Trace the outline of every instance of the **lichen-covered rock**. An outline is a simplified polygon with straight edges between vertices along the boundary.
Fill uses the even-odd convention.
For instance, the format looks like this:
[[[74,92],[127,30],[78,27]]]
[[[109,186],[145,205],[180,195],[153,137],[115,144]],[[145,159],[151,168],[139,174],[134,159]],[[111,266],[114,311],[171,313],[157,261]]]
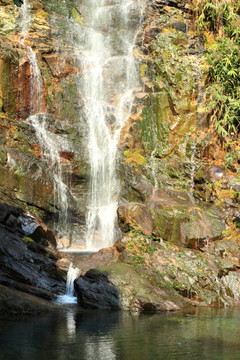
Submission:
[[[111,265],[99,266],[83,275],[75,281],[75,288],[78,298],[79,305],[85,308],[120,309],[135,311],[158,311],[175,310],[189,306],[238,306],[240,302],[240,292],[239,255],[240,251],[239,238],[239,231],[236,235],[236,239],[229,239],[206,243],[201,251],[193,249],[180,248],[170,243],[157,239],[154,243],[150,236],[142,235],[137,231],[133,231],[116,244],[116,249],[119,253],[119,260]]]
[[[75,281],[75,288],[78,298],[79,305],[85,308],[112,309],[119,309],[135,311],[146,311],[175,310],[179,309],[179,304],[183,305],[185,300],[176,294],[175,297],[172,289],[163,289],[153,286],[149,281],[147,276],[151,277],[151,273],[140,271],[129,265],[123,263],[119,263],[111,266],[101,267],[96,270],[88,271],[86,274]]]
[[[191,193],[181,192],[170,192],[170,194],[163,190],[152,188],[152,191],[146,200],[145,204],[135,203],[129,203],[121,205],[118,209],[118,216],[119,224],[123,231],[126,232],[133,228],[138,228],[143,234],[148,235],[155,234],[163,239],[180,245],[183,244],[194,248],[198,248],[203,246],[205,242],[218,239],[222,236],[222,233],[225,229],[225,225],[218,208],[205,204],[198,205],[193,202]]]
[[[158,189],[146,202],[151,210],[152,215],[154,219],[154,229],[156,234],[166,240],[168,240],[178,244],[182,243],[191,247],[197,247],[202,245],[201,241],[212,240],[220,238],[225,228],[224,221],[222,221],[219,211],[216,207],[207,206],[207,204],[198,205],[191,201],[191,194],[178,192],[175,192],[170,195]]]

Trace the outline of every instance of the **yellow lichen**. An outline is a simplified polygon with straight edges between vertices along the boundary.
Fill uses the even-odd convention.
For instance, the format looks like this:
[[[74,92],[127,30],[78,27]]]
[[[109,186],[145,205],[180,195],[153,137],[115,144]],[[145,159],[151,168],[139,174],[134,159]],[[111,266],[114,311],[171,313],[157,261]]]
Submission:
[[[130,150],[126,150],[124,153],[125,158],[126,156],[126,162],[133,165],[144,165],[146,162],[145,158],[141,155],[141,154],[139,149],[132,152]]]
[[[142,64],[140,67],[140,76],[143,77],[144,77],[147,69],[147,65],[146,64]]]

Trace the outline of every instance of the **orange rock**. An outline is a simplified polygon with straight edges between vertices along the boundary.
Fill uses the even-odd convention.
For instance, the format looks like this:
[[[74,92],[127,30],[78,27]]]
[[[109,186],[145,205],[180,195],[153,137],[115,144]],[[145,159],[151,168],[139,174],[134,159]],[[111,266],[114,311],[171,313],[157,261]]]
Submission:
[[[128,231],[131,226],[140,228],[141,231],[146,235],[151,235],[153,231],[153,220],[151,214],[149,210],[145,205],[137,203],[127,203],[129,204],[124,204],[118,207],[118,218],[119,224],[123,231]]]

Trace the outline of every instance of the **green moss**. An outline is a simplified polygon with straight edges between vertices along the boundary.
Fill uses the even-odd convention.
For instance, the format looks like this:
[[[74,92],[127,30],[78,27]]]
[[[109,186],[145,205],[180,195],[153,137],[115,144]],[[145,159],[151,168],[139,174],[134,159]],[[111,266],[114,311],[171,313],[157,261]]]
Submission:
[[[164,207],[164,209],[160,209],[152,210],[152,213],[154,221],[156,231],[158,235],[159,236],[165,240],[169,241],[176,244],[180,244],[180,229],[181,223],[186,221],[187,221],[187,217],[184,213],[180,215],[180,212],[175,212],[173,208],[169,207]]]
[[[155,150],[155,153],[161,157],[166,156],[169,152],[170,148],[169,139],[169,123],[167,120],[169,116],[170,107],[169,104],[168,93],[164,90],[156,95],[150,95],[149,100],[149,104],[143,109],[142,116],[142,121],[140,122],[141,136],[145,151],[149,153]]]
[[[41,72],[41,73],[46,83],[46,85],[48,88],[51,84],[52,78],[51,72],[46,62],[42,61],[38,63],[40,64],[39,65]]]
[[[7,152],[5,146],[0,146],[0,163],[1,165],[5,165],[7,161]]]
[[[49,95],[48,93],[46,97],[47,103],[47,105],[50,107],[52,103],[51,100],[50,96]]]
[[[145,165],[146,163],[146,162],[145,158],[141,155],[140,150],[136,150],[132,152],[130,150],[126,150],[124,153],[124,155],[126,158],[126,162],[133,165]]]
[[[72,103],[64,103],[63,106],[63,117],[66,118],[72,119],[73,118],[76,116],[75,111],[75,110],[72,105]]]
[[[147,64],[143,63],[145,64],[141,64],[140,69],[140,76],[143,77],[146,75],[147,68]]]
[[[77,90],[75,85],[73,83],[69,82],[70,83],[65,84],[64,91],[65,89],[67,93],[71,95],[75,95],[77,94]]]
[[[16,18],[16,14],[15,7],[13,6],[6,6],[6,4],[4,2],[1,6],[2,8],[0,14],[0,34],[7,36],[11,35],[15,29]],[[6,8],[6,12],[5,10]]]
[[[30,141],[30,139],[29,138],[21,128],[17,128],[12,135],[12,139],[11,137],[12,142],[11,144],[12,148],[16,149],[21,152],[27,155],[32,155],[33,153],[33,151],[29,145]]]
[[[22,238],[23,242],[26,243],[32,243],[35,241],[31,238],[26,236]]]
[[[134,274],[135,272],[134,267],[128,264],[122,263],[116,263],[116,264],[104,266],[99,267],[96,269],[103,273],[108,275],[109,274],[113,273],[125,276],[129,273],[130,274]]]
[[[140,122],[141,134],[141,135],[145,149],[146,150],[148,150],[153,151],[153,150],[155,147],[156,143],[155,139],[155,135],[152,120],[150,107],[145,107],[142,113],[142,121]]]
[[[3,98],[2,100],[4,104],[4,109],[8,116],[14,118],[15,114],[15,94],[13,81],[12,74],[12,64],[6,60],[3,64],[2,67],[2,77],[1,79]]]
[[[69,9],[66,5],[66,2],[54,0],[50,1],[44,0],[45,6],[45,8],[48,10],[46,11],[50,13],[54,12],[60,15],[67,16],[69,16]]]

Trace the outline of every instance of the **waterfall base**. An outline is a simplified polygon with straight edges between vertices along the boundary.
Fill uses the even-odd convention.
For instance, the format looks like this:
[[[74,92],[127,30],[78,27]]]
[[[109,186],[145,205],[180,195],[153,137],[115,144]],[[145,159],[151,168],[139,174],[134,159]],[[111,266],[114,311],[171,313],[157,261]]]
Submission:
[[[67,304],[65,305],[77,304],[77,297],[71,295],[65,294],[63,295],[58,296],[57,301],[56,299],[56,304],[62,305]]]
[[[57,300],[56,301],[57,304],[76,304],[77,302],[77,297],[74,296],[74,280],[78,277],[79,273],[79,269],[76,267],[75,269],[72,264],[73,263],[71,263],[68,270],[67,277],[66,289],[66,293],[63,295],[58,296]]]
[[[59,252],[74,254],[89,255],[90,255],[99,251],[101,249],[90,249],[92,250],[84,249],[71,248],[68,248],[64,249],[58,249]]]

